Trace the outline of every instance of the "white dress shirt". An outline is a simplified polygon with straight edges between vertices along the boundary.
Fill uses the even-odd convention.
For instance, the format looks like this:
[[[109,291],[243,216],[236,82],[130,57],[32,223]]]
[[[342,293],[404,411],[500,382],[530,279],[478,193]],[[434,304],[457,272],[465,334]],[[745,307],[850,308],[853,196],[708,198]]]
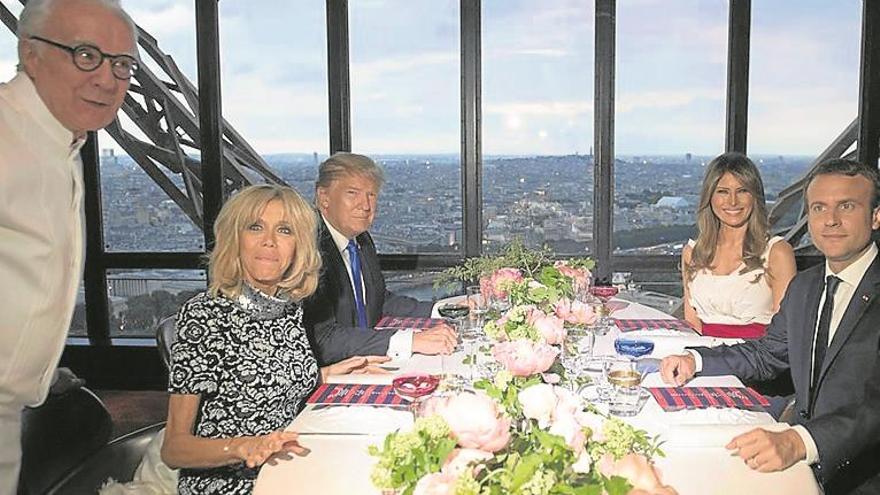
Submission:
[[[834,335],[857,287],[878,254],[878,247],[872,242],[869,247],[858,259],[838,273],[834,273],[826,259],[823,281],[829,275],[835,275],[841,280],[835,292],[831,318],[829,325],[828,346],[833,342]],[[814,440],[807,429],[801,425],[796,425],[792,427],[800,436],[806,448],[806,461],[809,465],[819,461],[818,449]],[[698,352],[689,349],[688,351],[695,359],[697,372],[702,371],[702,357]],[[817,327],[820,313],[825,301],[824,288],[817,309]],[[816,344],[817,328],[813,328],[812,347]]]
[[[394,358],[408,359],[412,353],[412,344],[413,334],[412,330],[399,330],[390,338],[387,356]],[[347,271],[353,292],[355,290],[354,279],[351,268],[349,258],[348,248],[349,239],[333,227],[333,226],[322,214],[322,218],[334,242],[339,250]],[[362,269],[361,286],[361,291],[363,295],[363,300],[365,307],[367,303],[367,294],[365,289]]]
[[[44,400],[65,343],[82,275],[83,263],[82,165],[78,154],[85,138],[78,139],[53,116],[40,98],[30,78],[20,71],[10,82],[0,85],[0,306],[0,408],[12,408],[39,404]]]

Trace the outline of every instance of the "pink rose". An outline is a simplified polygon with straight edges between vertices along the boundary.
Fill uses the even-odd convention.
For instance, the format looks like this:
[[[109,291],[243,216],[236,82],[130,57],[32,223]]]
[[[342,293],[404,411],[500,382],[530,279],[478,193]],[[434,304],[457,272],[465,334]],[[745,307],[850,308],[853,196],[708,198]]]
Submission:
[[[538,373],[542,373],[548,370],[557,357],[559,350],[545,343],[534,343],[525,339],[519,339],[515,341],[498,343],[493,346],[492,353],[497,361],[514,376],[528,376]]]
[[[447,397],[437,396],[432,396],[421,402],[417,411],[417,417],[427,417],[439,414],[442,409],[444,408],[447,401]]]
[[[441,472],[439,473],[431,473],[424,476],[418,481],[413,491],[413,495],[454,495],[457,477],[451,475],[446,473]]]
[[[563,343],[567,334],[564,325],[564,320],[552,315],[544,315],[542,314],[536,317],[533,325],[547,344],[556,345]]]
[[[503,415],[497,403],[482,392],[472,393],[464,392],[449,398],[439,413],[447,422],[459,445],[464,448],[495,452],[505,447],[510,439],[510,420]]]
[[[573,283],[577,286],[587,288],[591,277],[592,276],[590,271],[584,268],[577,268],[570,266],[564,261],[556,261],[553,266],[563,275],[573,279]]]
[[[557,402],[557,398],[552,385],[544,384],[537,384],[528,387],[522,390],[518,394],[518,399],[522,407],[524,416],[528,418],[537,420],[541,428],[546,428],[552,421]]]
[[[575,418],[582,427],[590,428],[592,432],[590,439],[592,441],[602,442],[605,441],[604,430],[605,418],[594,413],[586,412],[577,412]]]
[[[523,280],[522,274],[519,269],[511,268],[502,268],[495,271],[484,284],[485,276],[481,281],[481,292],[486,296],[491,295],[498,298],[503,298],[507,296],[507,292],[508,286],[512,283],[517,283]]]
[[[600,460],[598,464],[598,468],[601,473],[607,477],[618,476],[626,478],[635,490],[644,490],[650,493],[658,489],[662,488],[658,473],[653,464],[648,461],[644,456],[630,453],[616,462],[610,454],[605,454]]]
[[[555,418],[548,431],[550,433],[561,436],[565,439],[567,445],[576,453],[581,453],[584,449],[586,438],[581,426],[576,420],[573,414],[563,414]]]
[[[464,474],[467,470],[471,468],[471,464],[477,463],[491,459],[495,456],[492,453],[477,449],[457,448],[452,451],[446,459],[442,468],[442,471],[457,478]]]
[[[597,316],[589,305],[576,300],[571,300],[563,298],[558,301],[555,306],[555,314],[566,322],[575,325],[591,325],[596,321]]]

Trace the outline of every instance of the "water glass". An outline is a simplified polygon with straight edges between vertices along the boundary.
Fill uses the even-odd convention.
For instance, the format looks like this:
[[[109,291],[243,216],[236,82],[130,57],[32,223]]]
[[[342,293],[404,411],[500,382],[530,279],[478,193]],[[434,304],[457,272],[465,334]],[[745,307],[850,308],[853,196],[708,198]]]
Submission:
[[[466,291],[467,303],[470,308],[470,312],[474,325],[481,328],[485,323],[485,319],[486,315],[490,309],[488,298],[483,296],[481,290],[481,286],[467,286]]]
[[[609,411],[612,415],[627,417],[636,415],[639,411],[641,392],[641,374],[636,368],[636,362],[629,360],[618,360],[610,363],[606,372],[606,380],[612,387],[613,395],[610,401]]]

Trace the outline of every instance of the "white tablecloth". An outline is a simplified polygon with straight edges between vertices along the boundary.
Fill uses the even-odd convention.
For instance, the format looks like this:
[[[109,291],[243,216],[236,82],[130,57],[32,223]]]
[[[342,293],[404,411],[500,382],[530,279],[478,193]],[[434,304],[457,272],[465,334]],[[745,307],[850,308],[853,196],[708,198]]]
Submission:
[[[756,427],[781,430],[787,426],[775,422],[769,414],[729,409],[717,409],[665,412],[650,398],[640,413],[629,421],[636,426],[661,436],[666,457],[655,459],[665,483],[674,486],[681,495],[736,494],[814,495],[820,493],[811,470],[803,461],[783,472],[765,474],[753,471],[723,447],[733,436]],[[367,445],[380,445],[386,432],[406,425],[409,420],[399,411],[360,406],[315,410],[308,408],[291,424],[290,429],[309,433],[301,436],[301,443],[312,450],[307,457],[297,457],[262,467],[254,490],[256,495],[317,494],[378,494],[368,479],[373,460],[367,453]],[[394,375],[417,371],[440,374],[465,371],[459,355],[441,357],[416,355],[400,365],[400,370],[392,375],[366,377],[362,375],[332,377],[331,382],[389,383]],[[717,345],[726,341],[697,335],[672,336],[659,332],[650,338],[656,343],[652,357],[660,358],[692,345]],[[633,303],[612,315],[620,319],[672,318],[662,312]],[[741,382],[734,376],[700,377],[688,384],[695,386],[742,386]],[[597,340],[596,354],[613,354],[613,340],[620,334],[615,329]],[[663,386],[658,374],[646,376],[644,386]]]

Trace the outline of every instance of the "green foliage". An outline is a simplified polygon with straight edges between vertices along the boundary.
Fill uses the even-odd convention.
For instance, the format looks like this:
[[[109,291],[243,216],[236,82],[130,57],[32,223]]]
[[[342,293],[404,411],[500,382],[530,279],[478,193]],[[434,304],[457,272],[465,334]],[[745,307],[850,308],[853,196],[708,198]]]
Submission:
[[[371,473],[371,480],[376,487],[383,489],[404,489],[403,494],[409,495],[420,478],[427,474],[439,471],[444,461],[456,446],[455,440],[451,437],[449,427],[440,416],[417,419],[411,432],[395,432],[386,436],[382,450],[372,445],[368,447],[368,454],[379,458]]]
[[[486,276],[501,268],[516,268],[522,271],[524,276],[539,279],[538,275],[543,268],[552,266],[554,261],[552,252],[549,248],[537,249],[530,249],[525,246],[520,238],[516,238],[496,254],[467,259],[461,265],[444,270],[436,278],[434,283],[435,287],[452,287],[461,282],[468,284],[478,282],[481,277]],[[573,258],[566,261],[571,267],[592,269],[595,265],[594,261],[588,258]]]
[[[610,454],[616,461],[630,453],[642,454],[650,460],[655,456],[665,456],[660,447],[661,443],[658,438],[649,436],[646,431],[637,429],[617,418],[608,417],[604,425],[603,431],[605,442],[591,442],[587,448],[591,457],[595,463],[606,453]]]

